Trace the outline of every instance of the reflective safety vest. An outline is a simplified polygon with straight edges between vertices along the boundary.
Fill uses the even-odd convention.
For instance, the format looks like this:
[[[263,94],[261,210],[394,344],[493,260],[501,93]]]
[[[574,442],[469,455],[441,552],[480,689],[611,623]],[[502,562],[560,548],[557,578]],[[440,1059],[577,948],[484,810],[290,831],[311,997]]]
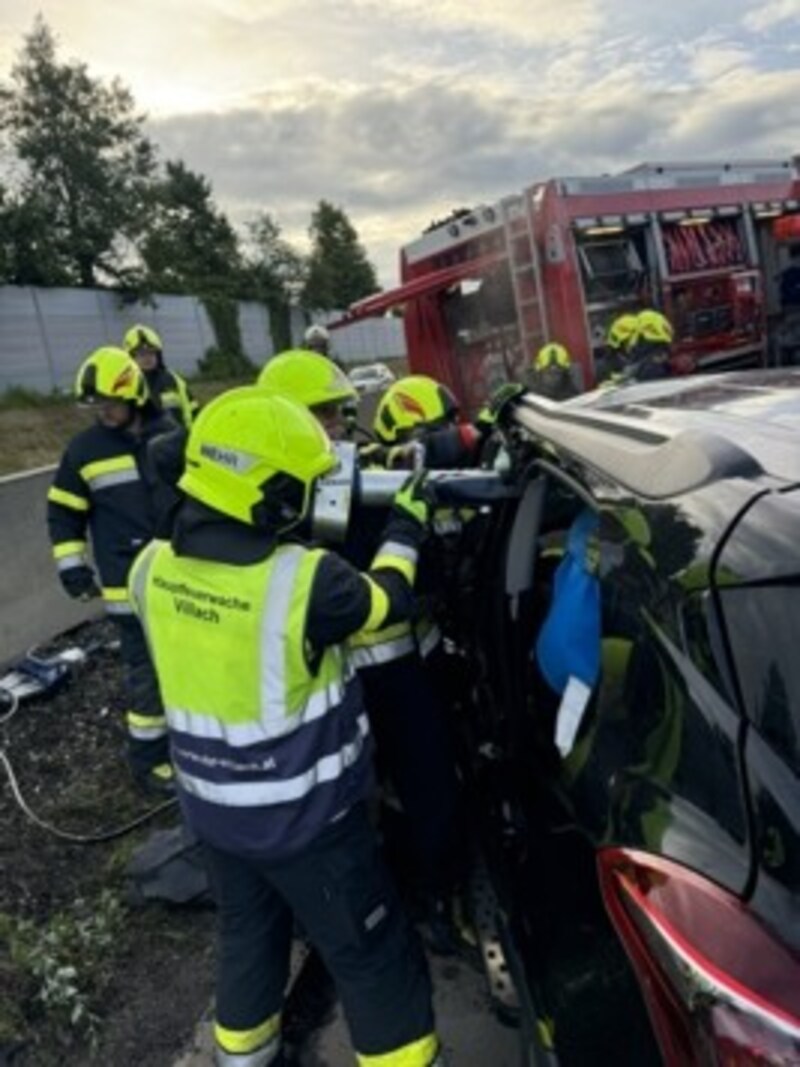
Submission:
[[[148,385],[152,394],[155,394],[162,409],[174,418],[188,430],[191,426],[200,404],[191,396],[186,382],[178,373],[161,366],[156,373],[148,376]]]
[[[280,546],[265,560],[247,567],[177,556],[168,542],[155,541],[142,552],[132,568],[129,584],[130,600],[143,625],[159,679],[184,812],[196,834],[220,848],[267,858],[282,856],[307,844],[329,823],[370,792],[369,728],[353,672],[342,645],[328,646],[311,669],[305,633],[313,580],[324,551],[289,544]]]

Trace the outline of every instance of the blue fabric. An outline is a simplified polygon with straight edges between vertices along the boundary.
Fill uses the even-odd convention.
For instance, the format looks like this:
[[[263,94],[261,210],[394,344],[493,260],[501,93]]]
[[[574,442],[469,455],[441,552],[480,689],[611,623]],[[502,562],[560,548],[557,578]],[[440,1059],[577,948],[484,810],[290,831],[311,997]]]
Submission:
[[[535,645],[535,656],[547,684],[558,694],[562,694],[570,677],[574,676],[591,688],[597,680],[600,668],[601,622],[599,580],[587,569],[587,552],[590,539],[597,529],[598,515],[586,508],[573,523],[568,534],[565,556],[555,573],[552,603]]]

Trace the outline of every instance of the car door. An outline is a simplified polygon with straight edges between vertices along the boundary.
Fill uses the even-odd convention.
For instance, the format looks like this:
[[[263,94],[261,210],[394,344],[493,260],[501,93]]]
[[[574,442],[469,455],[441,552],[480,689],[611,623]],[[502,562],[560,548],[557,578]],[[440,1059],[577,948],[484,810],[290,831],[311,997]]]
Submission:
[[[743,758],[753,806],[755,873],[752,907],[797,950],[800,946],[800,488],[760,495],[738,524],[721,555],[719,595],[736,678],[748,723]]]

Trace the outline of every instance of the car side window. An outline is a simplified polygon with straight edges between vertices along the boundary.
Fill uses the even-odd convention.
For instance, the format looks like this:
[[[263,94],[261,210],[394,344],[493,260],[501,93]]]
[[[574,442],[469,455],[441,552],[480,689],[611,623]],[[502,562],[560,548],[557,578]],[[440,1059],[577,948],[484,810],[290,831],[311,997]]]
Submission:
[[[800,774],[800,657],[798,653],[797,630],[800,601],[800,585],[788,582],[723,590],[721,597],[735,665],[747,713],[767,741],[782,754],[796,773]]]

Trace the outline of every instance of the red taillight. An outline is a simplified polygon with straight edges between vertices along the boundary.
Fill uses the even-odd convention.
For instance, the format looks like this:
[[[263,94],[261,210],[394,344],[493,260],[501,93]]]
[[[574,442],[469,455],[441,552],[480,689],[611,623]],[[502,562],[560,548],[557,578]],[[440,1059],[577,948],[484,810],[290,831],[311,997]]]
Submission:
[[[737,898],[697,874],[670,861],[631,850],[607,849],[599,853],[599,873],[606,907],[638,975],[661,1049],[668,1066],[717,1065],[724,1067],[787,1067],[800,1064],[800,958],[776,938]]]

